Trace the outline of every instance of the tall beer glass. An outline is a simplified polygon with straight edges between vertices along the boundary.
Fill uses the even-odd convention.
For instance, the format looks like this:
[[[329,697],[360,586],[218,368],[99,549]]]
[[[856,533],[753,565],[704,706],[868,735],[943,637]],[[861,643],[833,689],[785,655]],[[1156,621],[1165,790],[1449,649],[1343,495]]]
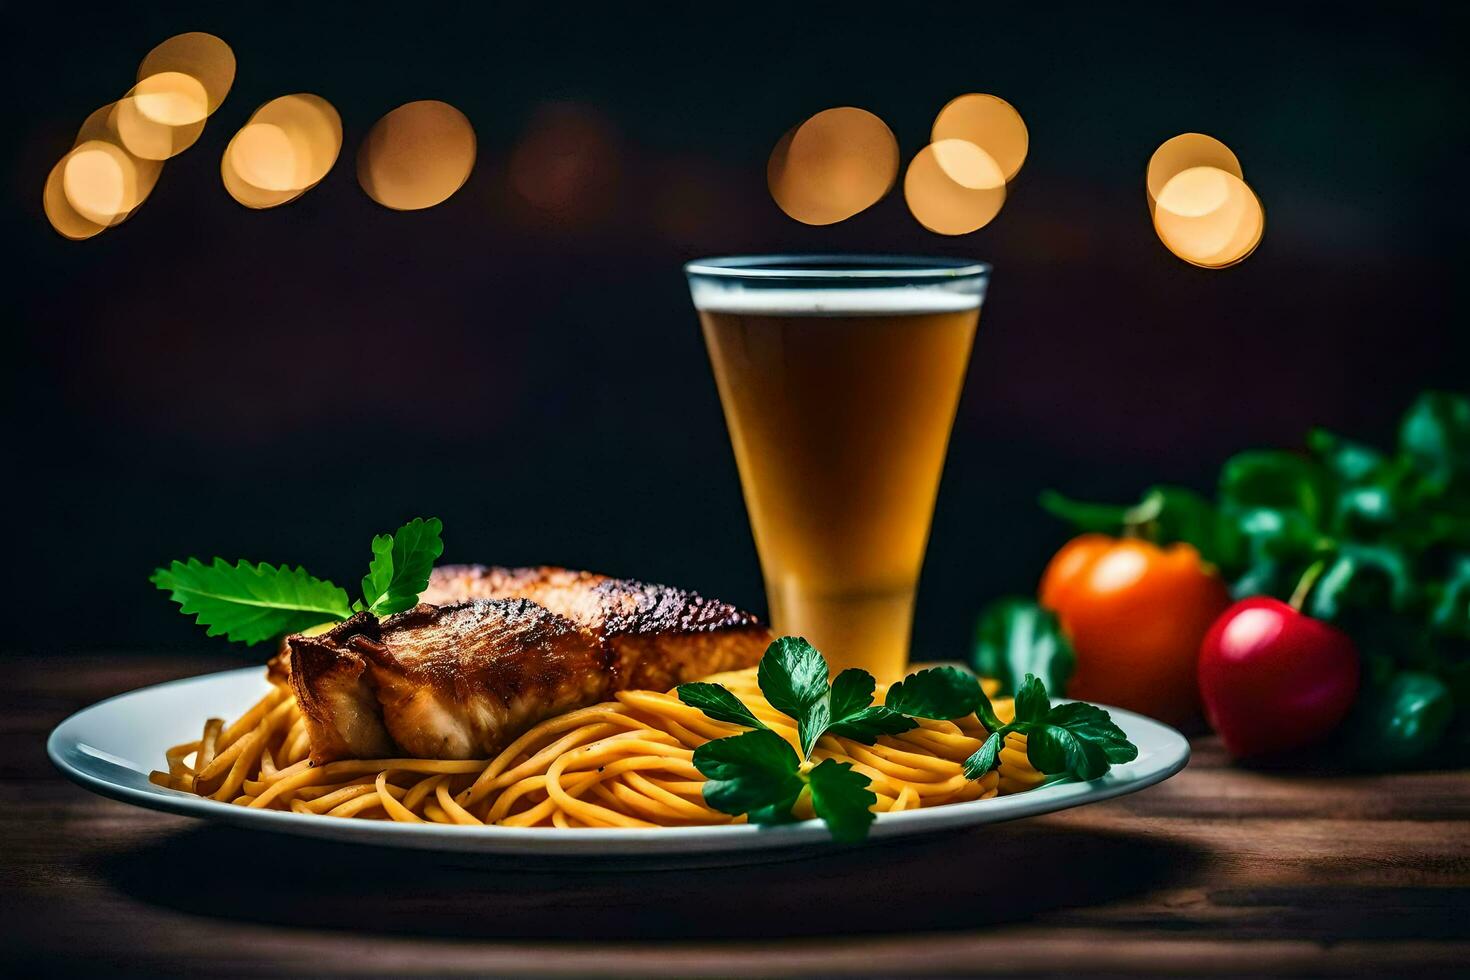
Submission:
[[[943,464],[989,274],[988,265],[968,261],[857,256],[758,256],[695,261],[685,266],[727,420],[765,581],[772,626],[778,633],[804,636],[823,652],[835,670],[860,666],[886,682],[900,677],[907,667],[915,594]]]

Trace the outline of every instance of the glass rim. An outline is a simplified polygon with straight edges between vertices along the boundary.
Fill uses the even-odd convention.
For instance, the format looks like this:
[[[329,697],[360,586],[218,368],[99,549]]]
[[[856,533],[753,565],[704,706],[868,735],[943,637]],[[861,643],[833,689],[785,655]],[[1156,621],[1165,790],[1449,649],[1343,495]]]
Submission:
[[[689,261],[683,266],[687,277],[701,276],[731,280],[833,282],[874,281],[939,282],[988,276],[992,268],[989,263],[969,259],[892,255],[831,253],[827,254],[774,254],[714,257]]]

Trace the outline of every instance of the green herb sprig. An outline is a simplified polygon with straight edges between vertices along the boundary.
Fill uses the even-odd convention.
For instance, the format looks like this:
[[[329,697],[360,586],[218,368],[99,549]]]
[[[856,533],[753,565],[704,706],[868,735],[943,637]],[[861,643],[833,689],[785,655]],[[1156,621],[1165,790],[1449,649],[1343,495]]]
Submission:
[[[693,764],[705,776],[704,799],[715,809],[763,825],[791,822],[797,801],[807,793],[813,810],[838,841],[863,840],[875,818],[871,808],[877,802],[868,777],[847,764],[828,758],[813,766],[809,757],[822,735],[833,734],[871,745],[882,735],[895,735],[918,727],[918,719],[954,720],[976,714],[991,736],[964,764],[966,778],[979,778],[994,768],[1004,735],[1019,731],[1028,737],[1028,758],[1041,773],[1088,780],[1103,776],[1113,764],[1131,761],[1138,751],[1102,709],[1077,702],[1051,707],[1043,682],[1028,674],[1024,683],[1025,703],[1017,699],[1017,718],[1008,725],[1001,724],[975,675],[954,666],[922,670],[890,686],[883,705],[873,705],[876,680],[863,669],[846,669],[829,682],[830,670],[825,658],[803,638],[782,636],[768,647],[757,668],[758,685],[770,705],[796,722],[800,752],[764,723],[726,687],[708,682],[687,683],[675,689],[680,700],[714,720],[752,729],[740,734],[709,741],[694,750]]]
[[[1009,724],[1000,724],[982,691],[979,717],[990,734],[980,749],[965,761],[965,774],[975,779],[993,768],[1007,735],[1015,731],[1027,737],[1027,759],[1035,769],[1046,775],[1063,774],[1084,781],[1098,778],[1107,773],[1112,765],[1130,762],[1137,758],[1137,748],[1113,721],[1106,710],[1084,702],[1073,702],[1052,706],[1043,682],[1028,673],[1015,696],[1015,717]]]
[[[441,520],[416,518],[391,533],[374,536],[368,574],[362,579],[362,599],[350,603],[345,590],[300,568],[241,560],[232,564],[217,556],[208,565],[193,557],[154,571],[149,581],[163,591],[212,636],[220,636],[250,645],[344,619],[356,612],[367,611],[381,616],[411,608],[426,587],[433,564],[443,551]]]

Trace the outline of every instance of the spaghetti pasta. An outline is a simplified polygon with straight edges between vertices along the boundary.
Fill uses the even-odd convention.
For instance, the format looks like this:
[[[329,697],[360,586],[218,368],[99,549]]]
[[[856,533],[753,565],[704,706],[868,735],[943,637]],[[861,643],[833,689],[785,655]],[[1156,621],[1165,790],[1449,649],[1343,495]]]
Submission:
[[[167,770],[151,773],[153,783],[236,805],[323,816],[421,823],[565,828],[660,827],[727,824],[745,821],[709,807],[703,799],[704,778],[692,764],[693,750],[707,741],[739,733],[741,728],[713,720],[668,692],[622,691],[613,700],[542,721],[489,760],[379,759],[345,760],[312,766],[307,728],[288,684],[275,681],[269,693],[231,724],[209,718],[199,739],[166,750]],[[921,720],[918,728],[868,745],[836,735],[823,735],[812,753],[812,764],[829,758],[848,763],[870,779],[877,812],[895,812],[1026,791],[1046,779],[1026,760],[1024,736],[1010,734],[999,756],[999,768],[974,781],[963,776],[963,761],[980,747],[988,733],[974,716],[954,722]],[[729,688],[763,722],[794,746],[798,743],[795,723],[764,700],[752,668],[708,678]],[[1009,699],[993,701],[1001,721],[1010,721],[1014,707]],[[802,797],[794,815],[811,818],[811,803]]]

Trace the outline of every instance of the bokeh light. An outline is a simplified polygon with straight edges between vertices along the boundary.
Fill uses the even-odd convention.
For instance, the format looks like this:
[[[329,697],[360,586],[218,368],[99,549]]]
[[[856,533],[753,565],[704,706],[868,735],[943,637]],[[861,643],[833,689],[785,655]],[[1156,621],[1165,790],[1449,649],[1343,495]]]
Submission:
[[[135,101],[140,113],[149,120],[172,127],[186,126],[202,122],[209,114],[207,94],[202,84],[192,76],[179,72],[169,71],[150,75],[140,80],[129,94]]]
[[[82,240],[95,236],[106,229],[106,224],[94,222],[79,214],[67,198],[63,185],[64,172],[72,154],[68,153],[51,170],[43,189],[43,208],[48,220],[56,231],[68,239]]]
[[[291,202],[321,181],[334,165],[340,153],[342,138],[341,118],[333,106],[321,97],[304,93],[278,97],[261,106],[231,140],[221,158],[221,177],[227,191],[240,204],[257,210]]]
[[[136,198],[136,173],[126,152],[114,145],[100,140],[90,140],[77,147],[67,156],[62,177],[63,191],[68,201],[79,215],[93,222],[107,226],[130,210],[129,201]]]
[[[259,135],[247,133],[252,127],[247,125],[231,140],[221,158],[221,179],[228,194],[241,205],[254,209],[266,209],[290,202],[300,195],[301,191],[291,190],[280,191],[262,189],[247,182],[239,174],[239,165],[235,155],[241,144],[241,137],[245,135],[247,143]]]
[[[790,217],[807,225],[825,225],[844,220],[877,203],[893,186],[899,167],[898,142],[889,127],[875,114],[856,107],[838,107],[819,112],[784,135],[775,146],[768,161],[767,175],[769,189],[778,206]]]
[[[77,213],[88,220],[111,226],[126,220],[152,193],[162,169],[161,161],[139,157],[128,150],[118,130],[119,104],[114,103],[99,108],[89,115],[80,127],[72,149],[64,161],[62,172],[62,190]]]
[[[1188,169],[1199,167],[1213,167],[1243,179],[1243,172],[1236,156],[1222,141],[1200,133],[1184,133],[1169,139],[1159,146],[1150,159],[1147,169],[1146,186],[1151,209],[1165,185],[1175,176]]]
[[[1159,190],[1154,213],[1155,228],[1164,245],[1178,257],[1203,268],[1219,269],[1244,260],[1259,244],[1264,232],[1264,211],[1256,195],[1240,177],[1219,168],[1203,166],[1187,169],[1175,175]]]
[[[936,118],[932,128],[931,141],[937,143],[944,140],[963,140],[978,146],[988,154],[1000,168],[1006,182],[1013,180],[1023,165],[1029,149],[1029,134],[1022,117],[1010,103],[994,95],[972,93],[957,97],[944,106]]]
[[[934,142],[920,150],[908,167],[904,182],[904,195],[912,214],[927,230],[946,235],[968,234],[988,224],[999,212],[1006,199],[1005,172],[997,161],[977,145],[963,139],[947,139]]]
[[[229,146],[233,168],[243,181],[263,190],[276,191],[294,191],[298,189],[295,183],[297,165],[295,149],[284,131],[275,125],[252,122],[242,128],[232,140]]]
[[[1258,197],[1246,181],[1238,158],[1232,150],[1218,139],[1199,133],[1184,133],[1163,142],[1150,158],[1146,172],[1146,190],[1155,230],[1164,246],[1177,257],[1201,268],[1220,269],[1242,261],[1256,249],[1263,238],[1265,222],[1264,209]]]
[[[99,108],[85,119],[70,151],[53,168],[43,189],[43,208],[55,231],[72,240],[88,238],[129,218],[151,193],[161,172],[162,162],[185,150],[200,137],[207,117],[226,97],[235,77],[236,61],[228,45],[213,35],[197,32],[175,36],[152,49],[140,65],[135,84],[120,101]]]
[[[228,44],[216,36],[202,32],[189,32],[169,38],[150,51],[140,65],[136,79],[141,83],[161,75],[181,74],[196,81],[204,93],[204,115],[212,114],[224,100],[233,84],[236,72],[236,59]],[[150,107],[149,116],[161,122],[170,121],[155,115]],[[179,100],[172,99],[175,112]],[[182,121],[174,121],[172,125],[182,125]]]
[[[110,123],[125,148],[136,157],[159,161],[169,159],[191,146],[204,131],[204,89],[190,76],[173,73],[164,73],[173,76],[162,83],[152,82],[165,76],[150,76],[149,85],[140,83],[115,105]],[[171,123],[167,119],[180,119],[185,121]]]
[[[359,149],[357,159],[358,180],[367,195],[381,205],[396,210],[419,210],[440,204],[465,185],[476,159],[476,138],[470,122],[458,109],[441,101],[425,100],[407,103],[385,114],[373,127]]]

